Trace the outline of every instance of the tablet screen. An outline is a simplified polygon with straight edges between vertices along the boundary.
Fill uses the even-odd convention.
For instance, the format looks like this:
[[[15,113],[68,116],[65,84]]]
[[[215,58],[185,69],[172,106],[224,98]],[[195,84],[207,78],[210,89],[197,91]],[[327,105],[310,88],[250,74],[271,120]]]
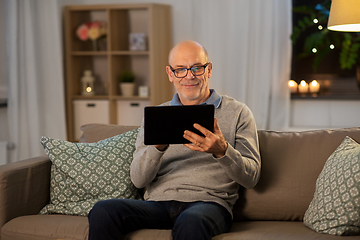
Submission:
[[[145,107],[144,112],[144,141],[145,145],[175,144],[179,144],[190,143],[183,136],[185,130],[189,130],[201,136],[204,135],[192,126],[195,122],[213,132],[214,120],[214,115],[215,109],[214,105],[194,105],[186,106],[159,106]]]

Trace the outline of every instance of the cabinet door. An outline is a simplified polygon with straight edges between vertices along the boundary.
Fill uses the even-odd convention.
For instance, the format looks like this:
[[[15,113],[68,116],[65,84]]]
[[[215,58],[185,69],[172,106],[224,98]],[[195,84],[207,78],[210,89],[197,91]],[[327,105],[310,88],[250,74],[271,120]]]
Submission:
[[[79,140],[82,133],[80,127],[85,124],[94,123],[101,123],[108,124],[110,123],[109,116],[109,100],[73,100],[74,118],[74,134],[75,140]]]
[[[140,126],[144,115],[144,107],[149,106],[150,106],[150,101],[144,100],[124,100],[120,101],[117,101],[117,124],[120,125],[136,126]]]

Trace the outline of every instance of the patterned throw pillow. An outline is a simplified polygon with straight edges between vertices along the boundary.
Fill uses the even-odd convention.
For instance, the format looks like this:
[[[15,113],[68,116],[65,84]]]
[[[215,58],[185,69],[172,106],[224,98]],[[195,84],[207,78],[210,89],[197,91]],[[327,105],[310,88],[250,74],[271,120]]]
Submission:
[[[334,235],[356,235],[360,234],[360,145],[347,136],[342,143],[328,159],[316,182],[316,187],[314,197],[307,210],[304,217],[304,224],[310,228],[318,232]]]
[[[130,179],[130,166],[135,148],[135,143],[139,129],[138,128],[128,132],[94,143],[72,143],[67,141],[52,139],[44,136],[40,139],[46,153],[52,162],[51,171],[50,194],[50,203],[41,210],[39,214],[46,214],[57,213],[62,214],[86,216],[97,201],[114,198],[126,198],[139,199],[140,195]]]

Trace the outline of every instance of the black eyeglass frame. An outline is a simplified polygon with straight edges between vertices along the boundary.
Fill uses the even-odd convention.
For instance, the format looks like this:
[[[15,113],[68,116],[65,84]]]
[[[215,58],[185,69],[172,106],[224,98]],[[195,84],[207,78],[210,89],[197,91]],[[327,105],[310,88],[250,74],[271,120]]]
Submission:
[[[171,67],[173,66],[169,65],[169,66],[171,70],[177,78],[183,78],[187,76],[189,69],[190,71],[193,75],[194,76],[200,76],[204,74],[205,72],[206,67],[211,63],[209,62],[206,63],[206,64],[198,66],[193,66],[189,68],[177,68],[175,69]],[[180,70],[178,69],[186,69],[186,75],[185,73],[184,77],[178,77],[176,73],[175,72],[176,70]],[[203,68],[204,70],[204,72],[200,74],[196,74],[191,70],[194,68]]]

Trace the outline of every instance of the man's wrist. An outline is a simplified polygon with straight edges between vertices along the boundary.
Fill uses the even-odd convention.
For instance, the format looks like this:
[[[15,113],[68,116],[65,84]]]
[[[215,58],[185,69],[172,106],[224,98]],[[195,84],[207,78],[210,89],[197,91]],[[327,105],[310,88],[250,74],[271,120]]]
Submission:
[[[156,148],[160,151],[164,151],[170,146],[168,145],[155,145]]]
[[[216,154],[214,154],[212,155],[216,158],[220,158],[226,155],[226,152],[228,147],[228,143],[226,141],[226,147],[224,151]]]

